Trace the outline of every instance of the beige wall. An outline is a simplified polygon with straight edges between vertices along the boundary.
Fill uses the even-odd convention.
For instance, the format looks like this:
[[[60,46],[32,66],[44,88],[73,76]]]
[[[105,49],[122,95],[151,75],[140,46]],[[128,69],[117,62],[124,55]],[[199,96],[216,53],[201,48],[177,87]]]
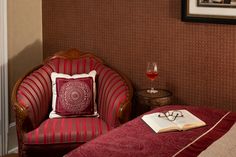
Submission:
[[[8,0],[8,46],[9,56],[8,54],[9,62],[9,93],[11,93],[12,88],[15,83],[18,79],[33,67],[41,63],[42,61],[42,9],[41,0]],[[14,117],[11,113],[11,121],[14,121]]]

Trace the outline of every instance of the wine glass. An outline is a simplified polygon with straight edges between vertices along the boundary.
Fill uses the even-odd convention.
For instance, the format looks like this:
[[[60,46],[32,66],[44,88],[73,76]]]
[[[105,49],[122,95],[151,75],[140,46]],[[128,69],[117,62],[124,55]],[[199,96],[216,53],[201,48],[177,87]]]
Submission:
[[[158,75],[158,71],[157,64],[156,62],[149,62],[147,63],[146,76],[149,77],[147,78],[151,80],[151,88],[146,91],[149,93],[157,93],[158,91],[154,89],[154,87],[152,85],[153,81],[155,80]]]

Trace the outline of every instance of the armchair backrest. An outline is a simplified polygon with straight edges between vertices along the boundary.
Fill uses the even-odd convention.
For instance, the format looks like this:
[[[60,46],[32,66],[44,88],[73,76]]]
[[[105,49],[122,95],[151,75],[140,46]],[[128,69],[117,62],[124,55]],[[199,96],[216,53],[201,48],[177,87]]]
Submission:
[[[81,55],[77,50],[71,50],[66,52],[59,52],[54,56],[45,61],[45,63],[36,70],[33,71],[26,76],[18,86],[17,95],[16,99],[17,99],[18,104],[25,108],[27,111],[29,120],[33,128],[37,126],[44,120],[48,118],[48,114],[51,110],[51,101],[52,95],[51,84],[51,80],[50,76],[52,72],[64,73],[70,75],[84,73],[88,73],[92,70],[97,70],[97,95],[98,111],[100,114],[101,118],[105,121],[112,127],[119,125],[119,117],[124,115],[119,115],[122,109],[127,109],[131,102],[132,92],[132,88],[129,83],[127,85],[127,80],[115,71],[107,66],[98,58],[90,54],[85,54]]]

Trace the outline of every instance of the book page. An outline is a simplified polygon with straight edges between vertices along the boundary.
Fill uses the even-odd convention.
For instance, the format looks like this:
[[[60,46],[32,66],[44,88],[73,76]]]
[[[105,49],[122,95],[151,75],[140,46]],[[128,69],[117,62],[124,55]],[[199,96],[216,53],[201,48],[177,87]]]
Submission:
[[[157,112],[158,113],[147,114],[149,115],[144,115],[142,118],[142,120],[150,126],[156,133],[160,132],[164,132],[169,131],[178,130],[179,128],[173,123],[165,118],[161,117],[158,117],[158,114],[161,114]]]
[[[184,117],[177,117],[176,120],[173,121],[173,123],[174,123],[180,128],[182,129],[180,130],[187,130],[192,128],[201,127],[199,126],[204,126],[207,124],[201,120],[197,117],[188,111],[186,110],[178,110],[182,112],[183,116]]]

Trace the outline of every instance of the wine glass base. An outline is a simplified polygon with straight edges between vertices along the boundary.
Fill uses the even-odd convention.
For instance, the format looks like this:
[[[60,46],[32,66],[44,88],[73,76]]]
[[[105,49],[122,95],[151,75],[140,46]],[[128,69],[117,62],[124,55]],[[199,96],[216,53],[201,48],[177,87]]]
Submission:
[[[154,94],[158,92],[158,90],[153,89],[149,89],[148,88],[147,93]]]

